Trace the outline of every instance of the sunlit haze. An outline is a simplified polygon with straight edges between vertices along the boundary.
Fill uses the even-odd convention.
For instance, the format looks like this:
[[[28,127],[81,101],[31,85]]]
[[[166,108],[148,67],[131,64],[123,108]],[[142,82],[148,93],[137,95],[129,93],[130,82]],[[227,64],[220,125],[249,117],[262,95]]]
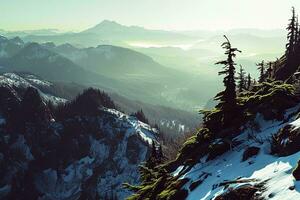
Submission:
[[[88,0],[84,1],[80,0],[53,0],[49,1],[43,0],[28,0],[24,1],[14,0],[0,0],[1,7],[0,18],[0,29],[9,30],[21,30],[54,28],[66,31],[79,31],[91,27],[105,19],[113,20],[126,25],[135,25],[142,26],[153,29],[180,30],[194,30],[207,29],[211,30],[220,29],[245,28],[276,29],[285,27],[290,14],[290,8],[293,6],[300,9],[300,1],[294,0],[228,0],[224,1],[216,0],[126,0]]]

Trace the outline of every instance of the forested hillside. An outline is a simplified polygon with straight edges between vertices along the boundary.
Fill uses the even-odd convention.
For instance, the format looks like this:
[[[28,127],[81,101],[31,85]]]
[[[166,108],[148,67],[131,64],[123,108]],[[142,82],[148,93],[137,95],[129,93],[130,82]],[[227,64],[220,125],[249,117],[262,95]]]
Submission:
[[[288,26],[288,42],[286,52],[281,59],[269,62],[263,61],[256,64],[261,75],[257,81],[252,78],[250,74],[246,74],[242,66],[238,66],[235,59],[243,52],[232,45],[229,39],[225,36],[225,42],[221,45],[225,53],[225,59],[215,63],[224,67],[219,73],[223,78],[224,90],[215,95],[216,105],[213,109],[200,111],[203,115],[203,126],[197,130],[193,136],[186,141],[174,160],[166,163],[150,160],[141,168],[142,184],[138,186],[127,185],[128,188],[136,193],[127,199],[212,199],[220,200],[229,199],[233,200],[260,199],[299,199],[299,158],[299,122],[300,102],[298,79],[298,71],[300,66],[298,48],[299,27],[297,18],[293,7],[291,19]]]

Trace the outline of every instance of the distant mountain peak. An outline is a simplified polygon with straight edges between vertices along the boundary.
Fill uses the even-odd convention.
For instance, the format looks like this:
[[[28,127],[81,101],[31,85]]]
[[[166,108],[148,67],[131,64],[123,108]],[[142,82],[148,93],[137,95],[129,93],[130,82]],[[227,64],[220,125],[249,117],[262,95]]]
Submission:
[[[126,28],[127,28],[127,27],[120,24],[114,21],[107,20],[103,20],[103,21],[95,26],[88,29],[82,32],[90,32],[95,33],[103,31],[112,30],[120,30]]]
[[[11,41],[15,43],[15,44],[22,45],[24,44],[24,42],[21,38],[17,36],[18,37],[15,37],[9,40]]]
[[[107,19],[103,20],[102,22],[95,26],[107,26],[105,25],[113,26],[111,25],[124,26],[120,24],[115,21],[111,20],[105,20]]]
[[[103,20],[103,21],[93,27],[90,28],[82,32],[89,33],[97,33],[110,32],[110,31],[114,32],[127,31],[131,32],[142,31],[140,30],[144,31],[146,30],[142,27],[136,26],[129,26],[123,25],[115,21],[109,20]]]

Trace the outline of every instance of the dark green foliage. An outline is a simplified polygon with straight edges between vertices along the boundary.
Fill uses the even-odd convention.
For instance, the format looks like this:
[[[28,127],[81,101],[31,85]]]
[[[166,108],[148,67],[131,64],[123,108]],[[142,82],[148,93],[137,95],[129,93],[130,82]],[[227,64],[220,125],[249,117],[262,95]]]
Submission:
[[[216,133],[222,130],[223,128],[223,124],[220,122],[222,122],[223,114],[221,110],[217,108],[215,108],[211,110],[201,110],[200,112],[203,116],[203,122],[206,128],[207,128],[211,131],[215,133]]]
[[[224,65],[224,70],[219,72],[219,75],[225,75],[223,81],[225,88],[225,90],[221,92],[216,95],[215,100],[219,100],[219,104],[215,107],[222,111],[222,121],[221,121],[225,126],[229,126],[231,124],[233,116],[237,114],[236,92],[235,73],[235,66],[236,64],[233,59],[236,57],[236,53],[241,51],[236,48],[232,47],[230,42],[226,36],[224,36],[226,40],[227,41],[222,44],[222,46],[225,50],[225,54],[227,58],[228,59],[217,62],[216,64]]]
[[[164,157],[161,145],[160,144],[157,148],[157,145],[155,143],[155,141],[152,141],[152,143],[151,154],[146,163],[145,166],[151,169],[152,169],[157,166],[161,164],[162,164],[162,163],[164,159]]]
[[[289,22],[287,29],[288,33],[287,38],[288,42],[286,46],[286,50],[285,54],[281,59],[282,61],[277,68],[278,69],[274,69],[275,73],[274,74],[275,79],[277,80],[281,80],[286,81],[284,80],[289,80],[298,69],[300,62],[299,51],[300,53],[300,41],[299,32],[298,17],[296,17],[295,10],[293,6],[292,9],[292,16]]]
[[[138,111],[137,112],[132,114],[134,116],[140,121],[145,123],[148,124],[149,122],[149,121],[146,117],[142,109]]]
[[[157,153],[156,146],[154,141],[152,141],[152,145],[150,157],[148,159],[145,165],[148,168],[153,169],[157,164]]]
[[[48,108],[40,96],[39,92],[34,88],[29,87],[25,92],[25,93],[21,102],[21,112],[25,121],[28,122],[34,123],[38,123],[43,121],[47,121],[51,119],[51,115],[49,110]]]
[[[88,137],[86,137],[87,132],[88,133],[93,133],[88,130],[88,126],[89,127],[87,123],[83,122],[79,119],[69,119],[63,122],[64,129],[62,130],[62,134],[61,138],[60,143],[58,146],[57,152],[60,152],[58,156],[58,159],[62,161],[63,166],[65,167],[70,163],[75,160],[79,159],[88,155],[90,148],[90,141]]]
[[[184,199],[188,195],[188,191],[182,188],[189,180],[187,179],[179,179],[168,173],[176,169],[179,165],[183,164],[187,166],[193,166],[198,160],[198,159],[207,154],[211,151],[215,151],[215,149],[210,149],[209,145],[214,138],[211,132],[206,128],[204,128],[199,130],[197,134],[188,139],[184,144],[180,152],[175,160],[169,163],[150,169],[142,165],[140,169],[142,183],[139,187],[130,187],[136,194],[128,198],[130,200],[144,199],[171,200]],[[190,169],[189,167],[186,169]]]
[[[243,91],[245,88],[246,90],[246,76],[245,78],[246,73],[242,66],[240,64],[240,70],[238,74],[238,91],[239,93]]]
[[[5,117],[6,121],[6,125],[7,129],[12,131],[14,130],[18,130],[21,119],[20,115],[20,101],[10,89],[6,87],[0,87],[0,114],[1,114]]]
[[[200,158],[209,152],[208,151],[208,150],[210,142],[214,139],[214,135],[206,128],[201,128],[203,129],[198,130],[197,134],[188,139],[183,145],[183,146],[180,150],[178,155],[176,159],[176,162],[181,162],[181,163],[187,160],[192,160],[195,162]]]
[[[210,160],[212,160],[221,155],[230,150],[231,146],[230,142],[225,140],[221,140],[216,142],[215,142],[209,145],[207,161]]]
[[[264,82],[266,78],[265,73],[265,65],[264,61],[261,62],[256,64],[258,67],[259,72],[260,70],[260,74],[258,82],[260,83]]]
[[[297,98],[295,97],[294,90],[295,90],[293,86],[289,84],[286,84],[280,81],[275,81],[273,82],[264,82],[260,84],[254,85],[252,90],[247,92],[241,93],[239,97],[238,96],[238,101],[239,105],[243,111],[247,116],[251,116],[251,114],[254,118],[257,113],[262,113],[266,120],[277,119],[282,119],[284,114],[285,110],[297,104]]]
[[[297,181],[299,181],[300,179],[300,160],[299,160],[296,167],[293,172],[294,173],[292,173],[294,177],[296,180]]]
[[[292,7],[292,17],[289,21],[291,22],[288,25],[287,30],[289,31],[288,34],[287,38],[288,40],[288,44],[286,46],[286,54],[288,61],[294,52],[295,48],[295,39],[297,35],[296,30],[297,32],[298,27],[296,27],[296,20],[295,9],[296,8]]]
[[[203,123],[205,128],[206,128],[216,136],[223,138],[225,137],[229,137],[238,133],[241,126],[244,122],[245,122],[246,118],[243,114],[243,110],[241,106],[238,104],[236,108],[235,113],[232,113],[231,124],[230,126],[223,123],[223,111],[220,109],[215,108],[215,109],[209,111],[205,110],[200,111],[200,112],[203,116]]]
[[[248,73],[246,84],[247,91],[248,90],[252,89],[251,88],[252,83],[252,79],[250,73]]]
[[[295,43],[298,44],[299,44],[299,39],[300,39],[299,35],[300,37],[299,33],[300,35],[299,25],[298,14],[296,18],[295,16],[296,23],[295,24],[295,30],[296,28],[295,33],[295,38],[294,36],[295,40]]]
[[[186,189],[182,189],[182,187],[190,180],[188,179],[179,179],[179,180],[171,175],[166,173],[156,172],[153,175],[154,178],[146,184],[142,184],[140,187],[136,187],[132,189],[137,193],[127,198],[127,200],[142,200],[146,199],[151,200],[173,200],[184,199],[188,196],[188,192]]]
[[[265,77],[268,79],[272,79],[273,75],[273,63],[272,62],[268,62],[267,65],[268,67],[266,71]]]
[[[94,116],[99,114],[99,108],[105,107],[108,108],[116,108],[115,104],[107,94],[97,89],[90,88],[85,90],[84,90],[82,94],[78,95],[74,100],[68,103],[61,105],[59,105],[57,109],[56,116],[59,119],[71,117],[79,115],[84,116]]]

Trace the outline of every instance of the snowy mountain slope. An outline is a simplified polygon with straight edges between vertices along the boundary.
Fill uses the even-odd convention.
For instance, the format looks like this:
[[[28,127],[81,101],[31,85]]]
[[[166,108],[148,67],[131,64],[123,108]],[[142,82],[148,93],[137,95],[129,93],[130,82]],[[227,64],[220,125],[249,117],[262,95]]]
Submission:
[[[124,199],[131,193],[122,188],[123,182],[138,183],[139,177],[138,168],[138,164],[146,160],[149,142],[156,139],[156,133],[154,129],[132,117],[130,117],[114,109],[104,109],[106,116],[102,117],[98,122],[100,127],[104,127],[105,137],[101,139],[95,139],[89,135],[90,145],[89,155],[81,158],[73,162],[68,166],[62,170],[61,177],[58,177],[58,170],[52,169],[45,169],[38,177],[35,183],[39,192],[43,193],[41,199],[76,199],[81,195],[83,183],[94,176],[93,175],[97,176],[98,181],[95,188],[101,198],[112,195],[119,199]],[[97,167],[103,169],[101,172],[97,171]],[[110,121],[113,116],[114,121]],[[55,189],[52,185],[56,185]],[[117,137],[121,137],[119,140]]]
[[[50,101],[55,104],[63,103],[67,101],[68,100],[58,97],[54,96],[50,94],[42,92],[41,90],[43,87],[43,90],[52,86],[52,83],[42,79],[30,74],[24,74],[23,77],[17,74],[13,73],[5,73],[1,75],[0,76],[0,86],[7,86],[13,88],[17,88],[23,90],[28,89],[26,88],[31,87],[37,89],[44,100],[46,102]]]
[[[241,116],[232,116],[232,123],[222,126],[224,117],[224,111],[220,111],[217,107],[210,111],[204,111],[203,127],[199,128],[194,135],[187,139],[173,161],[153,167],[153,165],[142,171],[143,182],[137,187],[130,187],[135,193],[127,200],[140,200],[144,199],[171,200],[183,199],[194,200],[198,199],[205,200],[251,200],[286,199],[286,195],[294,199],[299,199],[299,185],[296,180],[300,180],[300,161],[297,162],[300,150],[300,140],[299,115],[300,110],[299,97],[295,91],[295,86],[278,81],[256,84],[254,89],[239,95],[237,99],[240,110],[236,114]]]
[[[186,173],[181,175],[180,179],[188,178],[190,180],[182,187],[190,191],[186,199],[192,200],[199,199],[204,200],[215,199],[218,195],[223,195],[234,189],[241,188],[244,186],[254,186],[261,184],[263,185],[263,189],[257,192],[263,199],[300,199],[300,185],[292,175],[292,171],[297,164],[300,154],[299,152],[286,157],[280,157],[271,155],[270,140],[271,136],[276,133],[282,128],[288,124],[292,125],[294,129],[300,129],[299,119],[295,119],[295,112],[300,108],[298,106],[289,110],[286,115],[286,119],[282,121],[265,121],[258,115],[256,120],[261,126],[260,131],[254,133],[256,135],[255,139],[249,139],[249,135],[253,135],[252,129],[247,128],[239,136],[234,139],[241,142],[241,144],[232,148],[232,150],[213,160],[204,163],[205,158],[199,163]],[[259,151],[258,155],[250,158],[246,161],[242,161],[244,150],[248,147],[258,147]],[[184,167],[180,166],[173,175],[176,176]],[[292,118],[288,119],[289,114],[292,114]],[[232,181],[232,184],[223,184]],[[198,182],[200,184],[194,184]]]
[[[123,188],[122,184],[126,182],[133,184],[139,184],[139,164],[147,159],[152,141],[157,142],[158,134],[157,130],[152,128],[148,125],[139,121],[135,117],[129,116],[113,108],[104,107],[107,103],[100,104],[99,102],[108,100],[101,96],[105,94],[92,89],[84,92],[73,101],[66,102],[67,116],[56,113],[64,111],[54,111],[45,104],[47,97],[56,98],[55,96],[44,94],[36,85],[47,87],[52,84],[31,75],[20,76],[12,73],[5,73],[0,78],[0,160],[0,199],[41,199],[45,200],[106,199],[124,199],[132,193]],[[79,99],[86,101],[79,105],[79,111],[75,111]],[[48,116],[52,116],[55,120],[51,120]],[[92,108],[90,113],[89,108]]]

